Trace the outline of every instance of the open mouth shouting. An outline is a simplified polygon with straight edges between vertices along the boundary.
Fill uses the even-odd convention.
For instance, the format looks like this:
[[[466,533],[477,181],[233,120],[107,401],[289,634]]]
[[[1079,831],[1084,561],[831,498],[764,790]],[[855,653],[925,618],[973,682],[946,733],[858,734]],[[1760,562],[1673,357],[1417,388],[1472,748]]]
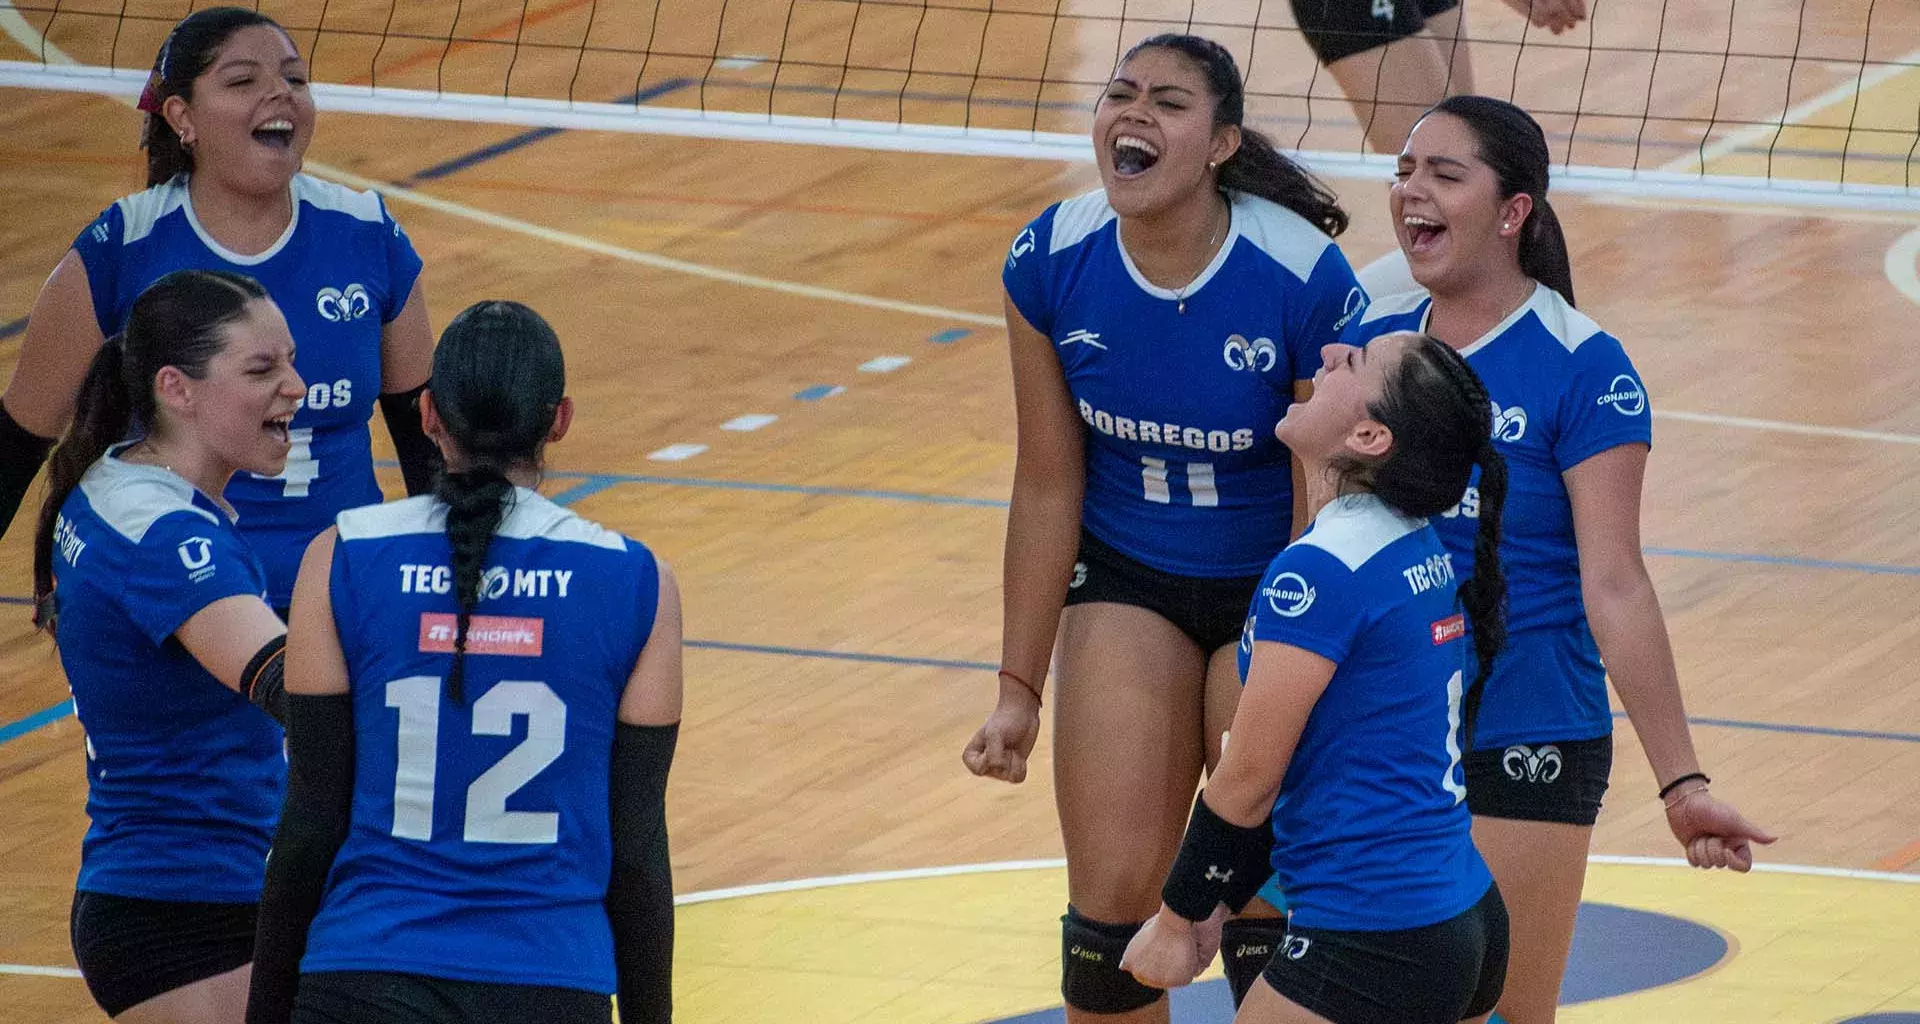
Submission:
[[[295,132],[293,122],[285,117],[278,117],[263,122],[252,130],[252,137],[258,143],[284,152],[290,149],[293,143]]]
[[[295,413],[291,411],[269,418],[263,422],[263,430],[283,448],[290,447],[290,423]]]
[[[1402,220],[1408,242],[1408,251],[1410,255],[1424,255],[1432,252],[1447,229],[1446,225],[1434,219],[1417,215],[1405,215]]]
[[[1112,165],[1116,174],[1123,178],[1135,177],[1144,173],[1155,165],[1160,157],[1160,150],[1149,142],[1135,135],[1121,134],[1113,140],[1111,151]]]

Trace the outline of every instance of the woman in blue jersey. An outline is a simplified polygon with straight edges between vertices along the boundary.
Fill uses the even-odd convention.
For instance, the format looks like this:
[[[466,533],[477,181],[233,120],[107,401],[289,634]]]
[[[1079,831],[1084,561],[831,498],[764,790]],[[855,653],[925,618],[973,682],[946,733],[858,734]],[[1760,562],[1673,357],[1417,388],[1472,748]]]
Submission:
[[[1239,910],[1272,868],[1290,903],[1290,920],[1235,1018],[1243,1024],[1446,1024],[1487,1013],[1500,993],[1507,957],[1507,921],[1499,890],[1474,844],[1460,746],[1470,664],[1490,665],[1503,641],[1504,582],[1496,543],[1505,491],[1505,466],[1490,440],[1487,392],[1455,351],[1428,336],[1400,332],[1363,349],[1331,344],[1310,400],[1290,410],[1276,431],[1302,461],[1314,525],[1273,560],[1249,612],[1238,658],[1246,682],[1223,759],[1198,800],[1158,916],[1130,947],[1125,966],[1153,984],[1190,982],[1211,956],[1219,908]],[[1470,578],[1427,520],[1454,506],[1477,466],[1483,494],[1476,563]]]
[[[300,371],[309,385],[291,429],[292,448],[285,467],[273,474],[240,473],[227,494],[266,569],[273,606],[285,610],[303,547],[343,509],[382,500],[373,470],[368,423],[377,395],[411,493],[431,486],[433,449],[420,430],[415,396],[426,379],[432,344],[417,254],[375,194],[357,192],[298,173],[316,120],[304,63],[286,32],[264,15],[243,8],[219,7],[197,11],[176,25],[160,51],[141,108],[146,111],[147,190],[118,200],[77,236],[36,299],[12,379],[0,401],[0,531],[5,529],[49,445],[72,415],[78,385],[102,339],[122,330],[136,296],[165,273],[188,268],[227,270],[255,278],[275,297],[300,347]]]
[[[535,493],[546,445],[563,437],[572,418],[558,338],[535,312],[513,302],[481,302],[454,318],[438,346],[422,411],[448,468],[432,495],[342,513],[305,554],[288,646],[290,783],[263,897],[249,1022],[608,1022],[615,992],[623,1022],[653,1024],[671,1019],[672,898],[663,797],[681,712],[681,619],[674,576],[644,545],[580,518]]]
[[[1346,333],[1355,344],[1399,330],[1423,330],[1459,350],[1484,380],[1491,396],[1494,440],[1511,468],[1512,492],[1500,541],[1511,585],[1509,648],[1485,676],[1466,766],[1476,837],[1512,909],[1515,956],[1499,1014],[1514,1024],[1552,1022],[1583,883],[1589,843],[1612,766],[1612,724],[1605,683],[1610,675],[1652,767],[1671,830],[1696,866],[1750,868],[1752,843],[1772,840],[1711,793],[1692,745],[1666,628],[1640,549],[1641,491],[1652,436],[1648,393],[1619,342],[1576,308],[1566,244],[1547,197],[1549,152],[1541,129],[1522,109],[1496,99],[1461,95],[1435,106],[1406,141],[1390,203],[1396,233],[1421,291],[1379,299]],[[1471,569],[1482,495],[1474,486],[1436,525],[1461,571]]]
[[[285,629],[264,600],[265,576],[221,496],[234,472],[274,473],[287,459],[289,423],[303,390],[286,321],[255,281],[226,273],[184,270],[161,278],[134,301],[124,331],[99,348],[80,388],[73,425],[53,455],[34,548],[35,586],[41,620],[54,633],[86,740],[89,818],[70,922],[74,954],[95,1001],[110,1017],[135,1024],[238,1024],[244,1011],[257,903],[285,773],[280,727],[247,698],[276,707]]]
[[[1070,1020],[1166,1021],[1163,993],[1141,985],[1117,966],[1128,939],[1153,910],[1202,766],[1213,764],[1238,691],[1231,654],[1260,571],[1288,539],[1295,498],[1290,455],[1269,429],[1312,377],[1319,351],[1366,302],[1333,239],[1348,221],[1329,193],[1243,123],[1244,90],[1232,56],[1209,39],[1170,35],[1152,37],[1128,52],[1096,109],[1092,138],[1105,188],[1054,205],[1017,236],[1004,267],[1018,424],[1018,452],[1005,555],[1004,626],[998,704],[962,755],[973,773],[1019,783],[1038,734],[1041,691],[1059,638],[1053,753],[1058,806],[1069,868],[1070,903],[1064,921],[1063,992]]]

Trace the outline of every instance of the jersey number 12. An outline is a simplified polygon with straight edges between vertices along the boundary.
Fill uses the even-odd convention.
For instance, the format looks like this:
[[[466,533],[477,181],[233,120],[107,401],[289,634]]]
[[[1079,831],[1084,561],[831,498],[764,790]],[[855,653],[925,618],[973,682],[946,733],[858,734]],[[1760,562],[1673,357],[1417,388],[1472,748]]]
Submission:
[[[526,737],[471,783],[466,792],[463,839],[469,842],[528,844],[557,843],[558,813],[506,810],[507,799],[560,757],[565,745],[566,705],[544,682],[502,681],[492,687],[472,705],[472,730],[475,735],[511,736],[514,718],[525,715],[528,720]],[[429,841],[432,837],[438,752],[441,678],[430,676],[415,676],[392,681],[386,685],[386,705],[399,711],[392,834],[398,838]]]

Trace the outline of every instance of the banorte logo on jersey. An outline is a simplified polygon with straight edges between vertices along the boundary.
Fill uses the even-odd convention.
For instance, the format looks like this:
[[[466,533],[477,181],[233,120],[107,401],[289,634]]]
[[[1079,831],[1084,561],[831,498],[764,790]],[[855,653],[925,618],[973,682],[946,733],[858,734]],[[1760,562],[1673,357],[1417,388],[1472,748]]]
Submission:
[[[1612,380],[1607,393],[1602,395],[1596,400],[1596,404],[1602,406],[1611,406],[1616,413],[1630,417],[1641,415],[1645,411],[1647,403],[1645,392],[1640,383],[1628,374],[1619,374]]]
[[[1277,346],[1272,340],[1264,337],[1257,338],[1250,342],[1240,334],[1232,334],[1227,340],[1223,349],[1223,358],[1227,366],[1235,371],[1268,372],[1274,368],[1278,359]]]
[[[1316,592],[1300,574],[1289,571],[1278,574],[1262,591],[1270,609],[1277,614],[1287,618],[1297,617],[1305,613],[1314,602]]]
[[[317,293],[316,302],[317,311],[322,318],[330,322],[348,322],[364,318],[371,312],[371,297],[363,285],[355,283],[348,285],[345,289],[323,288]]]

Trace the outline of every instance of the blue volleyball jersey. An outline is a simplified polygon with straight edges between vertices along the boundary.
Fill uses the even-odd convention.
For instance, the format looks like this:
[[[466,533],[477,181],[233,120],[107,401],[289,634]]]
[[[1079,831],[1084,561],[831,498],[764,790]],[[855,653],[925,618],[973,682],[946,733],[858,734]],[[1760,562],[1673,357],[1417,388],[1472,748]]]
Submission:
[[[1335,673],[1309,717],[1289,765],[1273,813],[1275,875],[1297,923],[1308,927],[1364,931],[1398,930],[1435,924],[1467,910],[1485,894],[1492,878],[1473,843],[1460,757],[1464,659],[1470,657],[1464,617],[1457,603],[1457,564],[1426,520],[1403,517],[1371,495],[1349,495],[1327,505],[1306,534],[1275,557],[1254,597],[1238,657],[1244,681],[1256,641],[1274,641],[1309,651],[1336,663]]]
[[[274,478],[237,473],[224,495],[266,566],[274,606],[287,606],[304,548],[342,510],[383,500],[373,472],[368,423],[381,388],[382,329],[402,311],[423,265],[407,237],[387,213],[379,196],[298,174],[292,182],[294,217],[282,237],[264,253],[247,257],[223,248],[199,224],[190,201],[187,175],[116,201],[72,244],[86,267],[98,326],[108,338],[123,329],[138,294],[165,274],[186,269],[222,270],[258,279],[283,312],[296,344],[295,365],[309,388],[291,425],[292,446],[285,470]]]
[[[457,614],[443,506],[427,496],[342,513],[331,573],[331,599],[350,677],[356,738],[355,789],[349,834],[334,863],[321,909],[312,925],[302,971],[397,971],[465,981],[546,985],[609,993],[616,989],[610,926],[603,903],[611,868],[609,774],[618,703],[656,619],[659,570],[649,549],[561,508],[530,490],[522,489],[491,543],[482,593],[468,632],[463,704],[445,692]]]
[[[53,557],[58,617],[57,644],[86,740],[89,818],[77,886],[80,890],[153,900],[250,903],[260,897],[266,857],[284,790],[286,771],[280,726],[210,674],[171,636],[192,617],[213,602],[238,595],[262,597],[266,582],[257,559],[222,511],[183,479],[164,468],[121,462],[110,453],[89,469],[58,512]]]
[[[1521,665],[1503,656],[1486,682],[1473,740],[1475,750],[1535,740],[1594,738],[1612,730],[1603,670],[1586,619],[1566,471],[1600,452],[1626,444],[1652,444],[1649,395],[1619,341],[1543,284],[1525,304],[1461,353],[1485,383],[1493,404],[1494,438],[1510,472],[1500,549],[1508,586],[1508,633],[1549,630],[1566,632],[1554,665]],[[1380,299],[1348,328],[1346,340],[1358,345],[1389,332],[1425,329],[1432,300],[1422,291]],[[1436,526],[1463,576],[1472,573],[1479,509],[1478,470],[1461,504],[1436,520]]]
[[[1292,400],[1294,383],[1310,379],[1321,363],[1320,352],[1367,301],[1342,253],[1327,235],[1293,212],[1261,198],[1231,193],[1231,227],[1213,262],[1180,292],[1153,286],[1138,272],[1119,240],[1120,221],[1100,190],[1052,206],[1016,238],[1002,274],[1009,298],[1025,319],[1053,342],[1078,412],[1087,425],[1084,527],[1131,558],[1165,572],[1194,577],[1254,576],[1290,537],[1291,455],[1272,431]]]

